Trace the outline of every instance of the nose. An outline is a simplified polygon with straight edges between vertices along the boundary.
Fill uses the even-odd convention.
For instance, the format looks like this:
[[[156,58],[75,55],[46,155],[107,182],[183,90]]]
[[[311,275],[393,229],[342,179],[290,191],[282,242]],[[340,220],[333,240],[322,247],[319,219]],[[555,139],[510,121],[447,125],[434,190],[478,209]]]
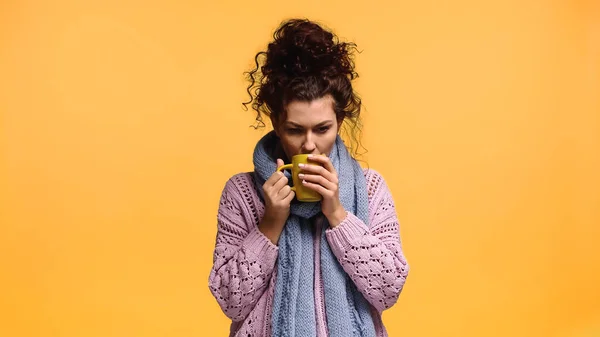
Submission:
[[[306,137],[302,146],[303,153],[311,153],[315,151],[316,149],[316,144],[313,138],[313,136],[311,132],[309,131],[306,136]]]

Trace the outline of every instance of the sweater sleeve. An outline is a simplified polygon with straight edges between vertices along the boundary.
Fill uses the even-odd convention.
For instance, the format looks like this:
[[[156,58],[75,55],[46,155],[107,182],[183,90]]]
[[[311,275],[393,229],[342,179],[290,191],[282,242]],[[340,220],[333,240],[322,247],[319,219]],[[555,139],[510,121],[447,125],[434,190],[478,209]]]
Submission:
[[[367,177],[367,181],[369,193],[369,215],[370,227],[349,211],[346,217],[337,227],[326,230],[326,235],[331,248],[343,268],[369,303],[381,313],[395,304],[402,290],[408,275],[409,267],[402,250],[401,240],[399,233],[399,224],[391,194],[383,178],[376,172],[371,170]]]
[[[278,253],[278,247],[259,231],[255,220],[256,214],[250,211],[238,187],[232,178],[227,183],[222,193],[217,218],[217,230],[216,245],[213,256],[213,265],[209,278],[209,287],[224,313],[234,322],[243,321],[255,306],[260,297],[267,288],[273,272]]]

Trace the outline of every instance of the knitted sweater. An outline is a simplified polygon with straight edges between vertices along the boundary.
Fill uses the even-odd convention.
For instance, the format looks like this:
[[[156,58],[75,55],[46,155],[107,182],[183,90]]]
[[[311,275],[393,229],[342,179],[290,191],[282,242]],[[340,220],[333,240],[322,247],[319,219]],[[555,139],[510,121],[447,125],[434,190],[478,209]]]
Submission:
[[[252,173],[239,173],[228,180],[222,193],[217,217],[218,229],[211,273],[209,279],[209,287],[224,313],[231,319],[230,337],[271,337],[271,315],[275,284],[278,247],[258,230],[258,224],[264,213],[265,208],[255,188]],[[381,313],[395,304],[406,280],[409,268],[403,253],[399,233],[399,225],[392,196],[382,176],[373,170],[364,170],[367,183],[369,206],[369,227],[349,211],[346,217],[337,227],[327,229],[326,237],[334,254],[344,270],[370,304],[377,337],[386,337],[387,333],[381,319]],[[320,259],[315,257],[315,308],[324,308],[324,296],[322,292]],[[327,337],[325,312],[317,309],[317,337]],[[315,235],[315,255],[319,254],[319,235]],[[317,220],[317,227],[323,222]]]

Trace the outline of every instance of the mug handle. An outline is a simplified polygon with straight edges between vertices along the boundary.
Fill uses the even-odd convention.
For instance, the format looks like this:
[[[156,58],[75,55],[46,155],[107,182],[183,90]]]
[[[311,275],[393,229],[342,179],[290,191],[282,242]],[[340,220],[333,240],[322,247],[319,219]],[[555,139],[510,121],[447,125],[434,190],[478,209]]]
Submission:
[[[277,167],[277,171],[283,171],[281,170],[291,169],[293,168],[293,164],[287,164],[282,166],[278,168]],[[296,187],[294,186],[290,188],[292,189],[291,190],[295,192],[296,192]]]

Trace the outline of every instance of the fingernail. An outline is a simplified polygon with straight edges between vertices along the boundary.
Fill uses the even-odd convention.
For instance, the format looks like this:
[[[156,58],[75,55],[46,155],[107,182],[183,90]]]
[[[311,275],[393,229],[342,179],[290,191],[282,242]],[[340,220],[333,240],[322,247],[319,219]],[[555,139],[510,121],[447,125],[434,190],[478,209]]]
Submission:
[[[306,165],[301,163],[300,162],[299,167],[301,167],[301,168],[305,166]]]
[[[301,179],[304,179],[305,174],[304,176],[304,174],[300,174],[297,176]]]

